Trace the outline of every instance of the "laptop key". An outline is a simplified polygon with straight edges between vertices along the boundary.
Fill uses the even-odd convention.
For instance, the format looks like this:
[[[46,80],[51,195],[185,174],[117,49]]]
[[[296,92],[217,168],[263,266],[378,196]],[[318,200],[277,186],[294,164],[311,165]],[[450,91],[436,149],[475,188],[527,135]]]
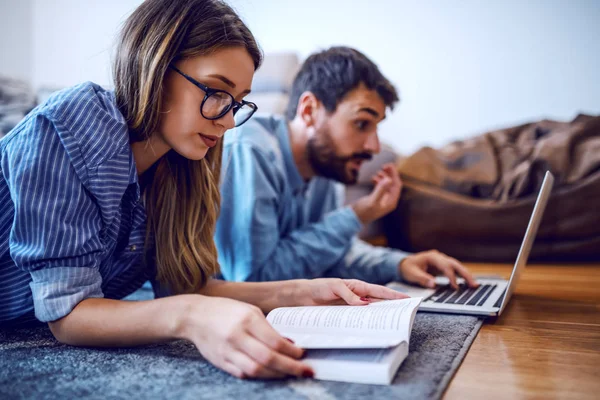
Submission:
[[[487,292],[491,285],[483,285],[478,288],[479,289],[473,297],[468,301],[467,305],[476,305],[477,303],[483,295]]]
[[[489,297],[494,290],[497,286],[498,285],[493,285],[481,299],[477,305],[478,306],[482,306]]]
[[[506,293],[506,287],[503,292],[499,297],[495,304],[494,303],[494,307],[500,307],[502,301]]]
[[[454,290],[449,286],[448,285],[445,289],[445,290],[441,296],[434,301],[437,303],[444,303],[447,298],[451,296],[454,292]]]
[[[470,288],[466,291],[465,291],[463,295],[457,300],[456,300],[454,304],[458,304],[463,305],[470,299],[472,295],[476,292],[478,288]]]
[[[448,298],[445,302],[445,304],[455,304],[456,300],[458,300],[464,293],[464,292],[469,289],[464,285],[460,285],[458,290],[454,291],[451,297]]]
[[[425,300],[435,301],[438,298],[442,295],[444,294],[447,289],[446,287],[440,287],[431,295],[427,298]]]

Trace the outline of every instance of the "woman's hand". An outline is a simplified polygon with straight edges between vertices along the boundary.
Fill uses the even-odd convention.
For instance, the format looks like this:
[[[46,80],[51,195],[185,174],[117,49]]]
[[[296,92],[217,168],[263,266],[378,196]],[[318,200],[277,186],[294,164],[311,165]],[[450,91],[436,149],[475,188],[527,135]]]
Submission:
[[[184,320],[181,330],[181,337],[193,342],[203,356],[214,365],[239,378],[281,378],[289,375],[301,377],[313,377],[314,373],[311,368],[298,360],[303,354],[303,350],[297,347],[290,341],[279,335],[270,325],[259,308],[239,301],[224,298],[195,295],[188,295],[185,300],[187,304],[184,308]]]
[[[294,305],[302,305],[306,306],[317,305],[339,305],[343,304],[356,305],[366,305],[373,301],[388,299],[401,299],[408,298],[409,296],[383,286],[371,284],[358,280],[353,279],[323,278],[322,279],[302,280],[297,280],[297,285],[294,296]]]
[[[181,298],[185,305],[182,310],[181,326],[177,336],[193,342],[204,357],[214,365],[239,378],[281,378],[286,376],[311,377],[315,374],[310,367],[298,360],[303,354],[303,350],[278,334],[267,321],[263,313],[258,307],[232,299],[199,295],[182,295]],[[291,284],[292,298],[288,297],[287,305],[329,305],[340,304],[365,305],[370,302],[385,299],[401,299],[409,297],[386,287],[351,279],[324,278],[324,279],[283,281],[279,285]]]

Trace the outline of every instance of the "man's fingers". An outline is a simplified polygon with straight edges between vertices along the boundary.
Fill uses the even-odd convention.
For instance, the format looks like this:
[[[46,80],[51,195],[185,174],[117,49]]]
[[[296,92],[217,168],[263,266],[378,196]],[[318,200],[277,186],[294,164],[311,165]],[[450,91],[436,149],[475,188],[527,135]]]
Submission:
[[[476,281],[472,275],[464,265],[463,265],[457,260],[451,257],[448,257],[452,266],[454,267],[454,269],[458,274],[459,275],[464,278],[467,283],[469,287],[476,287],[480,285],[476,282]]]
[[[378,174],[372,178],[372,181],[373,185],[377,185],[384,177],[384,176]]]
[[[385,174],[390,178],[392,182],[389,188],[389,192],[393,194],[399,196],[401,192],[403,186],[399,174],[396,170],[392,163],[385,166]]]
[[[394,184],[398,186],[401,192],[403,185],[403,183],[399,175],[400,174],[395,174],[395,182]]]
[[[416,283],[424,287],[433,288],[435,287],[435,277],[422,269],[417,265],[412,265],[408,264],[401,271],[405,274],[403,277],[407,281]]]
[[[372,179],[375,180],[380,180],[386,176],[384,172],[381,169],[374,174]]]
[[[418,283],[423,286],[428,287],[435,287],[435,279],[428,273],[440,273],[446,276],[449,280],[450,286],[455,289],[458,289],[457,276],[461,276],[470,287],[476,287],[479,285],[465,266],[455,259],[435,250],[431,250],[408,257],[401,265],[401,270],[406,280]],[[405,263],[412,263],[409,265],[402,265]]]
[[[388,177],[391,179],[394,186],[399,185],[401,182],[399,175],[394,165],[395,164],[389,163],[382,166],[381,170],[377,172],[376,176]]]
[[[391,177],[393,175],[397,175],[397,173],[395,167],[393,163],[388,163],[384,164],[379,172],[382,172]]]
[[[444,255],[440,253],[433,253],[433,251],[430,255],[429,264],[442,273],[449,279],[451,287],[458,290],[458,285],[456,279],[456,275],[454,271],[454,268],[450,260]]]
[[[392,182],[391,178],[387,177],[385,177],[378,181],[371,195],[373,196],[373,200],[375,203],[379,203],[382,198],[386,193],[391,186],[392,186]]]

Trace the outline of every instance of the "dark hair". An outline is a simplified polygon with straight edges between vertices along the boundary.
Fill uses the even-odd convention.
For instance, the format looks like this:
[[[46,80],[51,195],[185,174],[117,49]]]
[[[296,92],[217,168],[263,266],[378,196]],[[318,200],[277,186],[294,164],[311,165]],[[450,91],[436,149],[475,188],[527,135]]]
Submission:
[[[261,64],[262,54],[252,34],[231,7],[219,0],[145,0],[130,16],[125,23],[119,39],[114,67],[114,79],[116,103],[127,122],[131,142],[147,140],[159,126],[164,93],[163,83],[171,63],[181,59],[211,54],[221,49],[236,47],[245,48],[253,60],[255,69]],[[146,249],[157,268],[157,279],[175,293],[196,292],[218,271],[217,252],[213,237],[220,206],[219,184],[222,154],[222,141],[210,151],[202,160],[190,160],[171,150],[153,166],[152,177],[144,191],[145,207],[148,215]],[[150,246],[152,236],[154,249]]]
[[[399,98],[396,90],[389,80],[385,78],[376,65],[362,53],[352,48],[339,46],[331,48],[311,55],[303,64],[294,80],[286,113],[286,118],[291,121],[295,118],[299,100],[302,93],[309,91],[315,95],[318,100],[322,102],[329,112],[334,112],[341,100],[351,91],[356,88],[362,83],[370,90],[375,90],[389,108],[393,109]]]

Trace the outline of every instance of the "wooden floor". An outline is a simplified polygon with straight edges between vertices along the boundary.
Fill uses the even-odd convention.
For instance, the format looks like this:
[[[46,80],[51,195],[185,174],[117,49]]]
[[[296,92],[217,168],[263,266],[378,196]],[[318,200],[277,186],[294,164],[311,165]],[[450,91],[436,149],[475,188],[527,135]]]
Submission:
[[[522,276],[516,291],[503,315],[497,319],[485,323],[444,395],[444,399],[516,399],[527,398],[552,399],[556,398],[577,399],[600,399],[600,264],[592,265],[529,265]],[[507,265],[466,264],[476,274],[496,274],[509,278],[512,266]]]

